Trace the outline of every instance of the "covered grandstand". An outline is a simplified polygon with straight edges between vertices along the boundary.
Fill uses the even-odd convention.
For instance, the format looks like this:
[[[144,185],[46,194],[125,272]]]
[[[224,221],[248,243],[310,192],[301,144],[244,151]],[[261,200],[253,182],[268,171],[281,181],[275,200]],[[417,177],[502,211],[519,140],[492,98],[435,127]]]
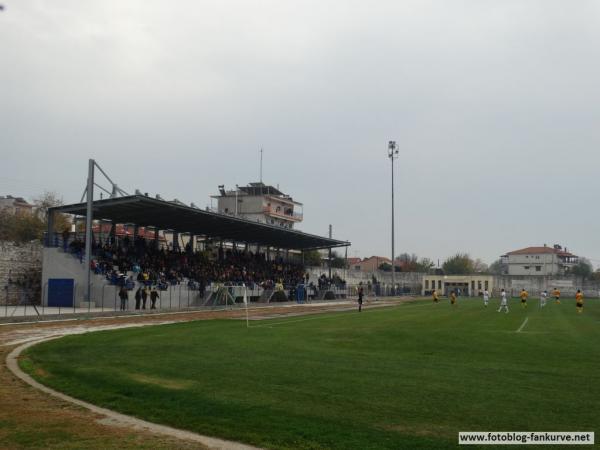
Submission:
[[[333,239],[267,224],[247,220],[242,218],[221,214],[192,207],[181,203],[161,200],[142,195],[127,196],[93,201],[93,219],[109,221],[115,224],[130,224],[141,227],[170,231],[208,238],[208,239],[256,245],[267,248],[304,251],[349,246],[350,242]],[[58,212],[80,216],[86,216],[86,202],[50,208],[49,212],[48,229],[50,237],[53,227],[53,215]]]
[[[92,270],[98,266],[98,251],[103,254],[102,245],[114,246],[108,252],[121,257],[123,243],[131,248],[130,255],[134,254],[134,243],[127,240],[130,235],[151,249],[162,247],[165,243],[159,241],[160,231],[168,233],[172,240],[162,261],[174,259],[173,255],[188,254],[187,260],[202,266],[202,259],[195,256],[201,251],[212,250],[221,260],[224,248],[231,257],[239,262],[238,266],[265,267],[267,262],[278,261],[282,264],[296,265],[295,286],[299,278],[297,268],[302,267],[304,251],[350,246],[349,242],[315,235],[274,225],[256,222],[235,216],[223,214],[186,205],[178,201],[168,201],[138,194],[92,201],[91,206],[93,220],[112,224],[110,235],[101,232],[107,227],[92,226],[92,248],[88,256],[81,246],[84,257],[80,257],[81,271],[74,275],[76,269],[61,269],[72,266],[71,260],[65,260],[59,250],[66,252],[67,243],[86,241],[84,230],[69,233],[65,241],[66,233],[54,233],[54,218],[56,214],[68,214],[86,218],[90,205],[84,202],[51,208],[48,213],[48,229],[44,259],[43,282],[48,285],[45,301],[49,307],[54,301],[56,288],[50,280],[75,278],[75,287],[71,287],[72,304],[105,304],[105,291],[98,277],[87,281],[82,273],[91,271],[84,269],[89,260]],[[193,276],[202,272],[197,266],[194,274],[186,274],[186,290],[198,282],[213,285],[216,280],[202,275]],[[260,281],[252,284],[252,295],[255,301],[261,301],[267,288]],[[210,292],[205,296],[202,288],[202,295],[194,301],[196,306],[205,306],[209,303]],[[117,224],[126,226],[127,230],[121,237],[116,236]],[[120,260],[114,266],[122,271],[125,279],[133,273],[119,266]],[[234,281],[238,285],[246,284],[247,278],[245,272],[243,280],[238,274]],[[243,291],[239,289],[229,289],[234,298],[240,296]],[[286,296],[291,297],[290,289],[294,287],[286,286]],[[282,274],[292,272],[285,267],[278,273]],[[112,259],[104,265],[112,269]],[[183,245],[183,235],[187,237],[187,245]],[[207,263],[213,271],[216,263]],[[263,258],[256,263],[250,258]],[[193,298],[198,297],[197,293],[191,293]],[[183,295],[190,297],[189,291]]]

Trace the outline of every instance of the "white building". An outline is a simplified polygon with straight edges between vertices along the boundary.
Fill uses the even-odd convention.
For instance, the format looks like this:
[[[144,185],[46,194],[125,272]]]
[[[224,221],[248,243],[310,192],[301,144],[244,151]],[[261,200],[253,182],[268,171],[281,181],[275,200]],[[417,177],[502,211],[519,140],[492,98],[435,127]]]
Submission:
[[[445,295],[449,295],[453,290],[463,296],[475,296],[482,295],[484,290],[491,292],[495,289],[494,281],[494,277],[490,275],[482,275],[472,274],[470,275],[424,275],[422,279],[422,295],[429,295],[434,289],[438,291],[438,294]]]
[[[552,248],[545,245],[542,247],[529,247],[507,253],[501,256],[502,263],[506,265],[508,275],[534,275],[542,276],[567,274],[578,262],[578,257],[564,249],[559,245],[554,245]]]
[[[224,186],[219,186],[220,194],[213,196],[218,202],[218,212],[243,218],[254,221],[291,229],[295,223],[303,221],[302,204],[293,200],[291,196],[284,194],[275,187],[266,185],[261,182],[251,183],[247,186],[236,186],[236,190],[225,190]]]

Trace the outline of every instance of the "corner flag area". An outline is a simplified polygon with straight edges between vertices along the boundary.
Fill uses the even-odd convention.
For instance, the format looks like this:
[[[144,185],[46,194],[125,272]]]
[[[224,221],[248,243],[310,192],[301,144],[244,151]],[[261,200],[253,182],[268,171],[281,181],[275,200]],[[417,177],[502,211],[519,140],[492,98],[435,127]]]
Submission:
[[[499,299],[492,299],[486,309],[480,299],[460,299],[456,308],[443,299],[438,305],[424,299],[389,307],[347,311],[252,321],[221,319],[98,332],[65,337],[29,348],[20,361],[21,367],[44,385],[97,405],[153,422],[266,448],[343,449],[456,448],[459,431],[495,430],[502,431],[600,431],[600,302],[588,301],[582,314],[577,314],[574,299],[564,299],[560,305],[550,302],[542,309],[534,298],[524,310],[517,299],[510,300],[510,313],[497,313]]]

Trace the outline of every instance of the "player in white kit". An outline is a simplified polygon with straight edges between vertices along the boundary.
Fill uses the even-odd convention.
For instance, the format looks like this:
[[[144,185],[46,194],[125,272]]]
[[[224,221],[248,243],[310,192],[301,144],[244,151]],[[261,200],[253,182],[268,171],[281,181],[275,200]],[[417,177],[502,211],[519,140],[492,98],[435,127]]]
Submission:
[[[541,293],[540,298],[540,308],[542,308],[546,305],[546,301],[548,296],[548,294],[546,290],[545,290]]]
[[[506,290],[502,289],[501,294],[501,302],[498,312],[501,312],[504,307],[505,313],[507,313],[509,312],[507,296],[505,291]]]
[[[483,296],[484,306],[487,307],[489,302],[489,298],[490,298],[488,290],[486,290],[488,289],[484,290]]]

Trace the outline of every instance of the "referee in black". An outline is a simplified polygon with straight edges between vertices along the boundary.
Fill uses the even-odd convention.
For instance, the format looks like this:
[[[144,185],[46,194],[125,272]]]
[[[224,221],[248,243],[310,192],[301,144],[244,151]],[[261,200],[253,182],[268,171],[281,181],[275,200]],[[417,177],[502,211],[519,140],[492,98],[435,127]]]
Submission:
[[[362,311],[363,295],[364,291],[363,289],[362,282],[359,283],[358,292],[358,311],[360,312]]]

